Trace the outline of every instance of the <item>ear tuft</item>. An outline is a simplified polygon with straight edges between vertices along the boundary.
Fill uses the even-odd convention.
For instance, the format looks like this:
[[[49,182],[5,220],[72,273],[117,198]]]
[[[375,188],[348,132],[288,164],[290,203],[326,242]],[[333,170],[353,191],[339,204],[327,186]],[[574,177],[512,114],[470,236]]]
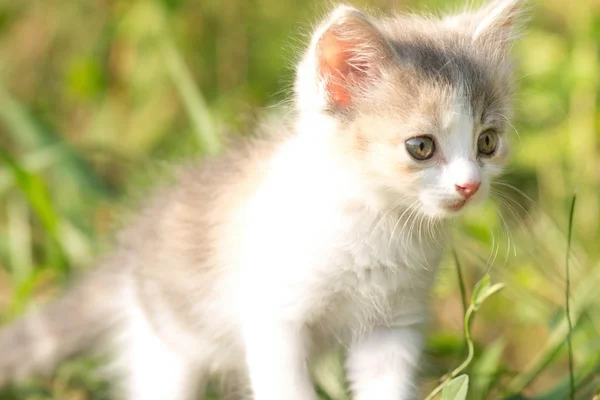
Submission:
[[[525,10],[525,0],[494,0],[475,14],[475,19],[478,21],[473,32],[473,39],[479,41],[485,42],[495,46],[500,46],[504,48],[518,36],[518,32],[524,18]]]

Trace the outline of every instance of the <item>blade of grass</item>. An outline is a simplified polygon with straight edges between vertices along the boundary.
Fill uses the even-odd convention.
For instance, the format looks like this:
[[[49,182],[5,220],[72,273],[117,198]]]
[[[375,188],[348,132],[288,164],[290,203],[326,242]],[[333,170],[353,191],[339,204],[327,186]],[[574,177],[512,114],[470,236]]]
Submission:
[[[6,206],[7,220],[8,241],[10,268],[13,276],[17,282],[22,282],[30,277],[33,269],[32,240],[31,224],[29,222],[29,212],[26,202],[21,195],[11,195],[7,200],[7,208]]]
[[[566,341],[569,330],[566,319],[563,319],[547,340],[539,354],[524,368],[522,372],[513,378],[507,385],[507,390],[509,394],[516,394],[520,393],[532,382],[536,379],[539,375],[555,358],[559,353]],[[590,269],[590,274],[578,286],[573,292],[573,298],[570,304],[571,326],[576,327],[583,313],[597,301],[597,292],[600,285],[600,264],[595,267]]]
[[[466,290],[462,273],[462,269],[458,255],[454,247],[452,251],[454,259],[457,272],[457,277],[460,291],[461,295],[461,299],[463,308],[463,316],[467,311],[467,299]]]
[[[43,171],[53,167],[60,161],[60,151],[59,146],[50,146],[39,150],[31,151],[21,157],[20,162],[23,167],[29,171],[35,173]],[[13,174],[8,171],[0,170],[0,197],[15,186],[15,182]]]
[[[178,51],[167,27],[164,7],[157,5],[162,10],[162,31],[159,37],[161,50],[166,64],[167,70],[183,102],[184,106],[192,124],[198,140],[207,154],[216,154],[220,149],[220,141],[214,125],[206,102],[201,92],[195,83],[189,70],[180,52]]]
[[[33,271],[30,277],[22,282],[17,282],[9,305],[0,323],[8,322],[21,315],[25,312],[32,299],[36,288],[53,281],[60,277],[56,270],[46,268]]]
[[[600,353],[596,353],[593,357],[590,357],[584,361],[583,365],[579,368],[575,375],[576,393],[582,390],[584,385],[589,384],[598,373],[600,370],[600,364],[597,363],[600,359]],[[548,392],[534,397],[534,400],[543,400],[566,399],[570,392],[570,378],[568,377],[562,380]]]
[[[0,147],[0,159],[8,168],[11,171],[18,186],[24,195],[33,211],[38,218],[51,241],[51,250],[56,252],[56,258],[57,266],[66,276],[68,272],[67,256],[63,248],[59,239],[59,219],[51,201],[46,187],[41,179],[37,176],[30,173],[21,167],[17,161],[3,149]]]
[[[473,364],[471,371],[472,384],[471,385],[471,394],[473,399],[485,399],[489,397],[489,391],[498,377],[501,368],[502,356],[505,347],[505,343],[504,339],[498,339],[488,346]]]
[[[88,162],[78,155],[77,151],[61,140],[53,131],[7,91],[4,88],[0,81],[0,119],[4,124],[13,141],[24,149],[39,150],[50,147],[55,151],[59,151],[61,162],[56,165],[63,169],[82,186],[106,197],[115,195],[95,172]]]
[[[329,352],[319,357],[314,369],[314,380],[317,388],[324,398],[334,400],[347,400],[347,395],[344,380],[344,369],[341,354],[338,352]]]
[[[573,327],[572,325],[570,309],[570,275],[569,262],[571,246],[573,222],[573,219],[577,196],[576,192],[573,196],[570,211],[569,218],[568,235],[566,257],[565,263],[566,275],[565,302],[565,309],[568,328],[567,340],[569,368],[570,392],[570,399],[575,400],[575,381],[573,367],[573,359],[572,336]]]

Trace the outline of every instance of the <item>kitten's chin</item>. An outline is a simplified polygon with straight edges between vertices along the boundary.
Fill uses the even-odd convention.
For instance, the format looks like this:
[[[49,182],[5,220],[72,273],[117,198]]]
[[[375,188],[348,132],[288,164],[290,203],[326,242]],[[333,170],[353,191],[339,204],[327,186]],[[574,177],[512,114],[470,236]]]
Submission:
[[[425,213],[428,217],[439,219],[447,219],[456,217],[462,214],[462,209],[449,209],[438,207],[433,208],[429,208]]]
[[[440,209],[446,214],[450,216],[452,216],[460,214],[467,206],[467,200],[459,200],[451,202],[440,205]]]
[[[463,214],[468,210],[478,206],[482,204],[484,200],[479,198],[477,199],[461,200],[457,200],[439,203],[434,206],[424,207],[430,215],[431,217],[442,218],[453,218],[459,216]]]
[[[437,204],[424,206],[423,208],[426,214],[431,217],[443,219],[456,217],[464,213],[465,209],[469,208],[471,202],[466,200],[455,200],[453,201],[441,202]]]

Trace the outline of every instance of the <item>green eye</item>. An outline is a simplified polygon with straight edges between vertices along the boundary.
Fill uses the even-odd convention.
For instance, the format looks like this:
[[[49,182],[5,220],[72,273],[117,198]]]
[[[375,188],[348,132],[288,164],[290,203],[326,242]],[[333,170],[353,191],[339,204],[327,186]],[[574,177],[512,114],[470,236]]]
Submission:
[[[477,142],[478,152],[479,154],[488,155],[492,155],[495,151],[497,147],[498,139],[498,135],[495,131],[490,129],[483,132],[480,135]]]
[[[420,137],[409,138],[405,143],[407,150],[411,156],[417,160],[426,160],[432,157],[435,151],[435,144],[434,140],[430,137],[426,136],[418,136]]]

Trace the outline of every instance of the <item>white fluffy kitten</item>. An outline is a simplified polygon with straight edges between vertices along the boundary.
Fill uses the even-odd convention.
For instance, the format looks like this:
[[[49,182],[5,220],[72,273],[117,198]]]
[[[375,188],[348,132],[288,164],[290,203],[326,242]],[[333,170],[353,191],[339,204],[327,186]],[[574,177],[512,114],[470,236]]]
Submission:
[[[507,157],[511,70],[507,55],[522,4],[517,0],[496,0],[477,12],[437,19],[403,16],[373,20],[347,5],[336,8],[317,29],[298,69],[296,85],[296,112],[288,127],[269,127],[270,137],[243,144],[220,157],[184,171],[177,184],[156,194],[119,240],[119,245],[104,264],[58,301],[5,329],[0,335],[0,382],[52,367],[60,359],[86,347],[103,336],[116,340],[123,397],[130,400],[188,400],[197,395],[210,375],[244,385],[255,400],[316,400],[309,374],[311,357],[325,346],[343,345],[347,352],[347,375],[354,400],[394,400],[415,398],[415,374],[422,342],[420,326],[426,315],[426,302],[444,246],[446,218],[487,197],[491,179],[501,171]]]

